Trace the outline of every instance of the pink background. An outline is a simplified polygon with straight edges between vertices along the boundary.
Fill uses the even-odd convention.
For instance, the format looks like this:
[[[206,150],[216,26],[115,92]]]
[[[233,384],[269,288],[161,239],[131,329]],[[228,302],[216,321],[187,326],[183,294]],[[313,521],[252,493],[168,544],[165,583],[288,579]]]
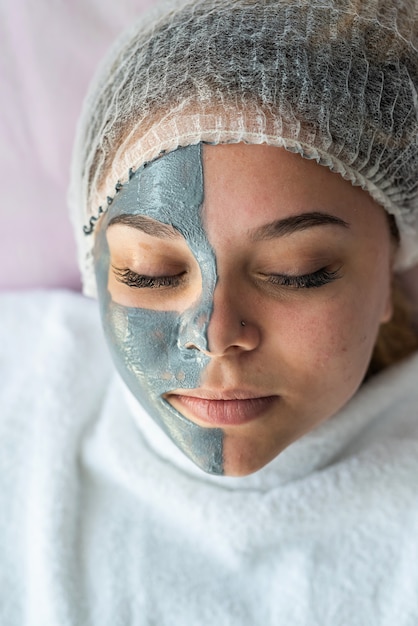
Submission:
[[[1,0],[0,9],[0,168],[1,175],[0,230],[0,289],[35,287],[59,287],[80,288],[72,231],[67,215],[66,197],[69,175],[70,157],[76,122],[87,86],[97,64],[114,38],[136,15],[155,4],[154,0]],[[405,277],[418,302],[418,268]]]
[[[0,160],[1,183],[0,222],[0,289],[35,287],[39,286],[79,288],[80,284],[71,226],[67,216],[66,196],[69,176],[70,158],[76,122],[87,86],[98,62],[117,34],[136,16],[149,6],[155,4],[155,0],[3,0],[0,4]]]

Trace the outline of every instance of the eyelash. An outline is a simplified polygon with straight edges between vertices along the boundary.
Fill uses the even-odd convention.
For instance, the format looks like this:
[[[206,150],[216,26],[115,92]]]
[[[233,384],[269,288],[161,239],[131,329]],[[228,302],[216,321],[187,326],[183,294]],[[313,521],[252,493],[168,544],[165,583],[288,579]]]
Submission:
[[[147,288],[151,289],[153,288],[176,287],[180,285],[186,272],[181,273],[173,276],[151,276],[141,275],[128,269],[120,269],[113,267],[116,280],[130,287],[137,288]]]
[[[339,270],[330,271],[325,268],[322,268],[315,272],[308,274],[296,276],[286,275],[269,275],[267,282],[274,286],[287,287],[299,289],[310,288],[319,288],[340,278]],[[138,274],[128,269],[123,269],[113,268],[115,274],[116,280],[132,288],[173,288],[178,287],[182,283],[185,272],[172,276],[148,276]]]
[[[330,271],[325,268],[321,268],[315,272],[308,274],[296,276],[286,275],[270,275],[268,278],[268,282],[274,286],[289,287],[300,289],[305,288],[319,288],[340,278],[339,270]]]

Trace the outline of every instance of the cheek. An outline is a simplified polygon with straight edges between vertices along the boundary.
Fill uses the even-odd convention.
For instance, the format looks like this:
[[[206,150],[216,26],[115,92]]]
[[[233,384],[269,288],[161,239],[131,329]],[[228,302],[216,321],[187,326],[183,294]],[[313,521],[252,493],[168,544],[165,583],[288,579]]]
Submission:
[[[333,375],[339,373],[339,368],[343,369],[345,376],[349,377],[352,373],[352,368],[356,369],[359,367],[363,370],[365,363],[369,356],[369,342],[367,341],[368,333],[363,321],[354,308],[338,302],[336,305],[328,308],[324,311],[319,311],[315,317],[310,319],[311,327],[306,329],[312,339],[309,345],[315,368],[326,369]]]
[[[143,393],[159,398],[166,392],[179,387],[197,387],[207,360],[200,352],[195,351],[192,358],[189,350],[179,347],[180,328],[182,319],[176,312],[156,311],[121,306],[108,299],[103,322],[105,333],[115,362],[123,378],[135,395]]]
[[[308,386],[317,384],[320,378],[322,388],[335,387],[336,381],[356,386],[360,383],[366,371],[379,327],[379,316],[375,306],[362,306],[358,298],[352,298],[349,293],[346,297],[340,297],[294,310],[289,315],[285,336],[287,354],[283,356],[288,362],[290,371],[298,373],[298,379]]]

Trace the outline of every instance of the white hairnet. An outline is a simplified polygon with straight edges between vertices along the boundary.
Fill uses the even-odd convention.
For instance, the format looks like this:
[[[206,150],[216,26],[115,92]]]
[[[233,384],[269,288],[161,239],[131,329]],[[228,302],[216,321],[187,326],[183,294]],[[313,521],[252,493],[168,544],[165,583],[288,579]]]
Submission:
[[[414,0],[196,0],[164,2],[150,17],[140,19],[116,44],[102,66],[85,101],[74,152],[70,196],[71,211],[76,233],[85,294],[95,295],[92,255],[94,225],[132,171],[166,151],[203,141],[213,143],[243,142],[281,146],[315,160],[368,191],[373,198],[395,217],[402,238],[397,267],[405,268],[418,261],[418,57],[417,53],[418,5]]]

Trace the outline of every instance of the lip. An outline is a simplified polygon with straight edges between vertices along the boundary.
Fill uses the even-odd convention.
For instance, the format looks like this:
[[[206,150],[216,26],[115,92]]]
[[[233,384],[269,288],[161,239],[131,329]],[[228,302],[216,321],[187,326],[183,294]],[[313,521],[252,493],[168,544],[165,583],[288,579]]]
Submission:
[[[260,417],[280,398],[276,395],[259,396],[250,392],[236,390],[219,393],[207,391],[187,390],[187,394],[183,393],[167,393],[166,400],[188,418],[197,420],[206,424],[214,426],[236,426],[248,423]]]

